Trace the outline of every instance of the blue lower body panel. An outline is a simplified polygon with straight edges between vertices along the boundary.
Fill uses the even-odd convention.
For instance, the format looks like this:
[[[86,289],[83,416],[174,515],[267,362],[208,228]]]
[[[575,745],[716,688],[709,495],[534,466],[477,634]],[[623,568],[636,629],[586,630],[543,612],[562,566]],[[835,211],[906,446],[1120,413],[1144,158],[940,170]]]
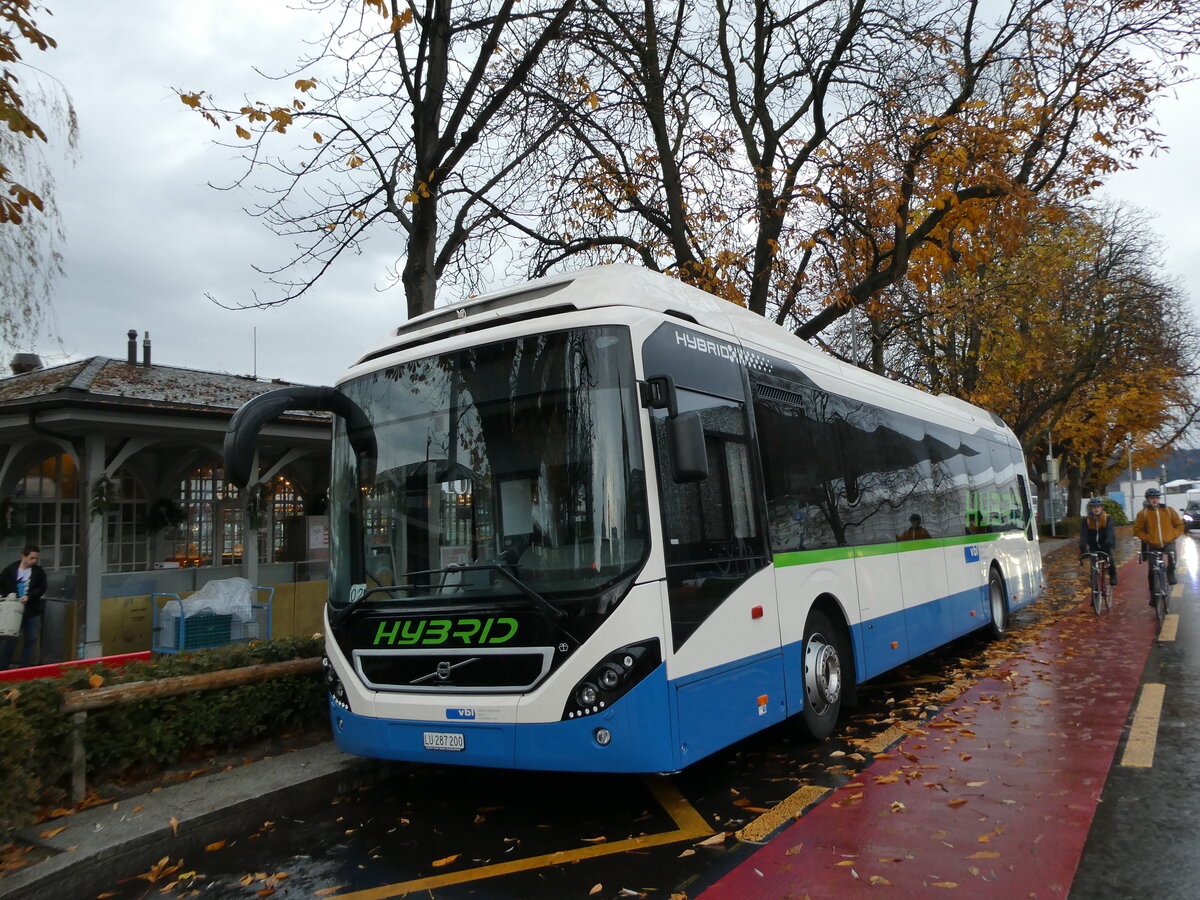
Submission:
[[[611,707],[599,713],[578,719],[546,723],[514,724],[449,721],[388,720],[357,715],[330,702],[331,717],[336,744],[343,752],[366,757],[426,763],[557,771],[603,772],[658,772],[676,769],[664,665],[660,666]],[[425,732],[462,734],[465,746],[463,750],[433,750],[424,748]],[[605,747],[598,743],[594,735],[598,728],[607,729],[612,739]]]

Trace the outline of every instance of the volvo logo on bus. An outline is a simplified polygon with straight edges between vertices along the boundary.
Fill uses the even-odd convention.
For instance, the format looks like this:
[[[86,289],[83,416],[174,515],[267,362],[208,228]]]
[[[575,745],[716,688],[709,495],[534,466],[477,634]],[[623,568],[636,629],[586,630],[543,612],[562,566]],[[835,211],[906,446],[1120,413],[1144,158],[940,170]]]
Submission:
[[[449,679],[451,672],[451,663],[447,661],[439,661],[436,668],[436,674],[438,679],[444,681]]]

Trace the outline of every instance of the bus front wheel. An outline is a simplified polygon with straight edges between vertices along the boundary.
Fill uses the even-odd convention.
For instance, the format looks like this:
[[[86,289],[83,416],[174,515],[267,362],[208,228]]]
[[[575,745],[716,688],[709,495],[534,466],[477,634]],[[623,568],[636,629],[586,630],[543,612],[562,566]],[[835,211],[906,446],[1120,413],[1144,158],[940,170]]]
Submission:
[[[991,614],[991,622],[988,629],[991,637],[1000,638],[1007,632],[1009,623],[1009,614],[1006,587],[1003,580],[998,571],[994,568],[990,570],[988,582],[988,598]]]
[[[842,634],[822,612],[814,611],[809,615],[805,630],[803,653],[804,704],[801,714],[802,726],[813,739],[822,740],[829,736],[834,729],[843,702],[845,673],[843,668],[850,660],[845,650]]]

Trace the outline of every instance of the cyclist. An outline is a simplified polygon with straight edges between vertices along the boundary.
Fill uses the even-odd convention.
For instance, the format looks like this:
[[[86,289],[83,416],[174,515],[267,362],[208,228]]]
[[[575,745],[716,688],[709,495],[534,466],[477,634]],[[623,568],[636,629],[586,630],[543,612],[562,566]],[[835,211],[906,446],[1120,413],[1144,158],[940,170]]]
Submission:
[[[1102,552],[1108,555],[1109,581],[1114,587],[1117,583],[1117,573],[1115,563],[1115,528],[1112,518],[1105,512],[1102,500],[1096,496],[1087,502],[1087,513],[1081,520],[1079,543],[1080,553],[1091,552]]]
[[[1161,490],[1152,486],[1145,493],[1145,507],[1137,513],[1134,528],[1134,536],[1143,542],[1143,550],[1148,549],[1166,553],[1167,573],[1168,584],[1176,584],[1174,551],[1176,539],[1184,533],[1184,527],[1178,512],[1174,509],[1161,503]],[[1149,583],[1151,591],[1149,605],[1154,606],[1153,587],[1153,568],[1149,572]]]

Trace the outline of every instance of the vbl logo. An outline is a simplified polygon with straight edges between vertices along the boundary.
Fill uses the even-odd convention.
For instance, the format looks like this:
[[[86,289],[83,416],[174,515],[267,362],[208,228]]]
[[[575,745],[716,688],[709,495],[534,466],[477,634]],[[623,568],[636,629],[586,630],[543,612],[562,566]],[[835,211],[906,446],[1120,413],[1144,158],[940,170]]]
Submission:
[[[475,710],[468,708],[460,708],[458,709],[447,709],[446,714],[447,718],[453,720],[471,720],[475,719]]]

